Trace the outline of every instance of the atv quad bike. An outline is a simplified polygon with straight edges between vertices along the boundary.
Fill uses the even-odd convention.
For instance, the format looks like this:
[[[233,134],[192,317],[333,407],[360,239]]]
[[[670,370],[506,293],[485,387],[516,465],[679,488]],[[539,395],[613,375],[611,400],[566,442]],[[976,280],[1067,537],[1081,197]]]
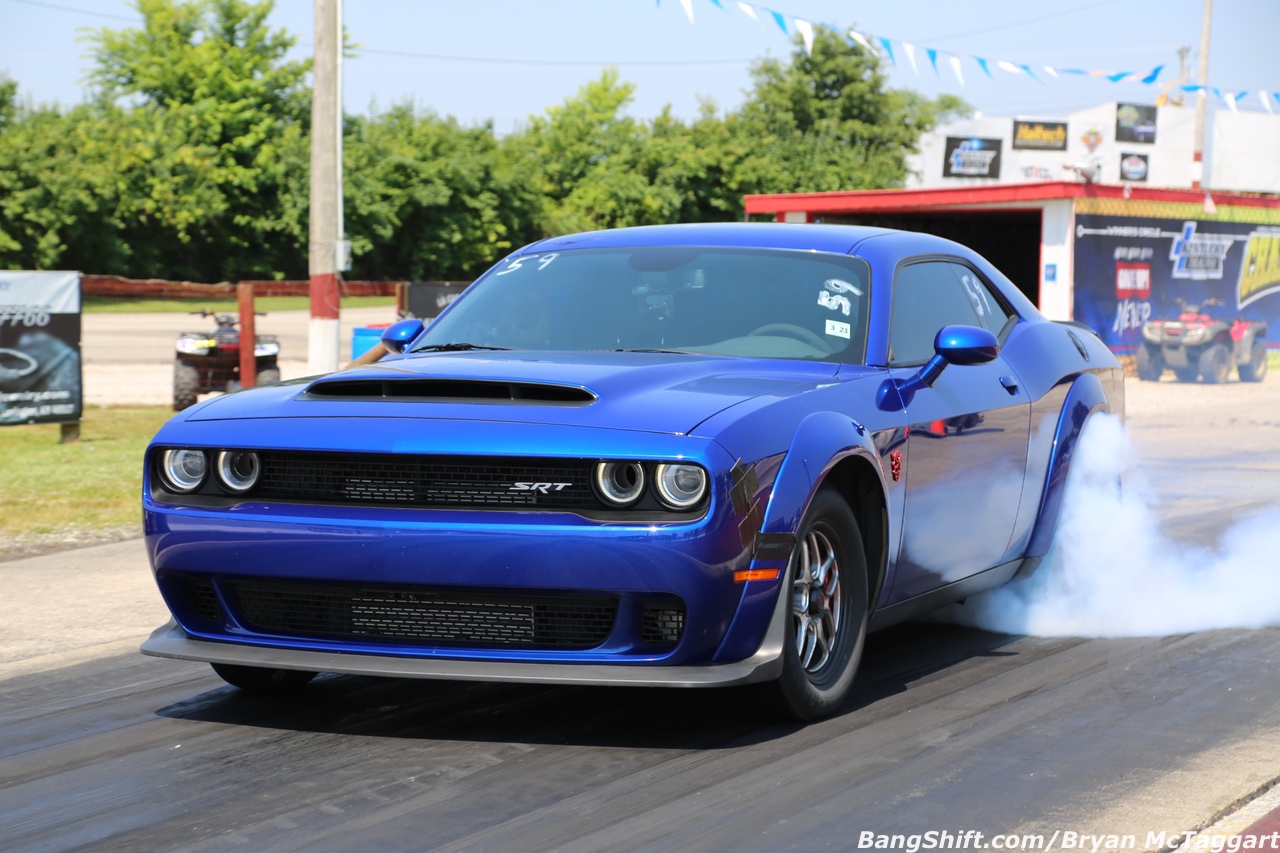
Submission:
[[[217,391],[236,391],[242,387],[240,375],[240,336],[237,316],[229,314],[216,314],[207,308],[197,312],[190,312],[203,318],[213,316],[217,326],[213,332],[182,332],[176,341],[173,389],[173,409],[181,411],[195,404],[199,394]],[[256,335],[254,348],[257,386],[281,381],[277,362],[280,346],[275,335]]]
[[[1268,329],[1265,322],[1240,319],[1225,320],[1212,317],[1208,312],[1211,307],[1224,305],[1220,300],[1211,299],[1198,306],[1190,305],[1179,299],[1182,310],[1176,320],[1151,320],[1143,326],[1143,341],[1138,350],[1138,373],[1141,380],[1158,381],[1166,367],[1172,368],[1180,382],[1193,382],[1200,378],[1206,383],[1225,383],[1232,368],[1236,366],[1241,382],[1261,382],[1267,371],[1267,353],[1265,341]]]

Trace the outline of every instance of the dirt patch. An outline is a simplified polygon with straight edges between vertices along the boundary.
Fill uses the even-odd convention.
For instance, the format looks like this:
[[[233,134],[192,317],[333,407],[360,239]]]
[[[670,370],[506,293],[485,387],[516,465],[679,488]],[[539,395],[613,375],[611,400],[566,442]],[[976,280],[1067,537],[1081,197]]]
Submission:
[[[141,537],[143,533],[141,524],[130,524],[116,527],[91,530],[63,530],[49,534],[27,533],[15,536],[0,534],[0,563],[49,553],[117,542]]]

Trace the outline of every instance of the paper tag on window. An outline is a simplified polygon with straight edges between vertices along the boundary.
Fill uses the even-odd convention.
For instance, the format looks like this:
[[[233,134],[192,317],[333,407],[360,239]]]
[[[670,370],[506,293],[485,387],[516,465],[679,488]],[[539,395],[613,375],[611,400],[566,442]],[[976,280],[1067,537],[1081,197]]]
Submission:
[[[825,331],[828,336],[833,336],[842,338],[847,340],[851,338],[851,328],[850,324],[828,319],[825,325]]]

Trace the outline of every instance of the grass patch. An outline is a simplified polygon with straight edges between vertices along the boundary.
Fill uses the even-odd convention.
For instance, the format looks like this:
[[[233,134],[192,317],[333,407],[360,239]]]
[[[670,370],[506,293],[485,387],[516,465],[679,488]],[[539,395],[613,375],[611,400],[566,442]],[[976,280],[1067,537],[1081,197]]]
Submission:
[[[238,303],[235,299],[217,300],[175,298],[161,299],[133,299],[120,297],[84,296],[82,309],[84,313],[168,313],[199,312],[203,307],[219,313],[238,313]],[[310,301],[308,296],[259,297],[255,301],[256,311],[270,312],[309,309]],[[379,306],[395,306],[395,296],[357,296],[341,298],[341,307],[348,308]]]
[[[17,538],[119,527],[125,525],[141,525],[141,489],[143,453],[152,436],[174,413],[162,406],[125,406],[117,407],[85,407],[80,443],[59,444],[60,427],[55,424],[0,426],[0,494],[4,495],[5,512],[0,513],[0,535]]]

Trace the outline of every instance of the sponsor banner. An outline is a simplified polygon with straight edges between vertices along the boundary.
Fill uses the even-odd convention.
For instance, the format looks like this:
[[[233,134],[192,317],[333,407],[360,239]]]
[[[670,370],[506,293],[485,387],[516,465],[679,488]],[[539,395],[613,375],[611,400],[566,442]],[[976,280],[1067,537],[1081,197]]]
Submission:
[[[1000,160],[1002,140],[997,138],[946,137],[944,153],[943,177],[965,177],[998,178],[1000,174]]]
[[[80,274],[75,272],[46,272],[0,271],[0,424],[73,422],[80,419],[83,409],[80,353],[81,311]]]
[[[1149,174],[1149,154],[1121,153],[1120,158],[1120,180],[1128,182],[1146,182]]]
[[[407,287],[406,306],[409,316],[427,320],[437,316],[463,292],[470,282],[452,282],[437,281],[433,282],[410,282]]]
[[[1224,304],[1205,310],[1224,319],[1266,320],[1272,330],[1280,329],[1280,226],[1247,223],[1111,216],[1077,213],[1074,252],[1074,319],[1096,329],[1111,348],[1131,351],[1141,340],[1141,326],[1149,320],[1176,318],[1184,305],[1201,306],[1212,298]]]
[[[1063,151],[1067,150],[1068,126],[1066,122],[1039,122],[1014,120],[1012,148],[1020,150],[1046,150]]]
[[[1115,138],[1117,142],[1154,144],[1156,140],[1157,107],[1121,103],[1117,105]]]

